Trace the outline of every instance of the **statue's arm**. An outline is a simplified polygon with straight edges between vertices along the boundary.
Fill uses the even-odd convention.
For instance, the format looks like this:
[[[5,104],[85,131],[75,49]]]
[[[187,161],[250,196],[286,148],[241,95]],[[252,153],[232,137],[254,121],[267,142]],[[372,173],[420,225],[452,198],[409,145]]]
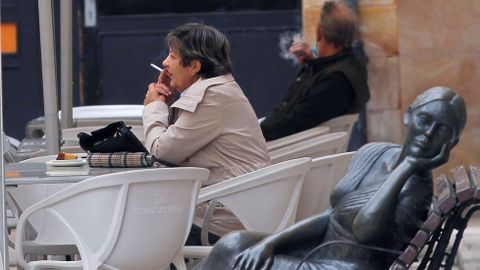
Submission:
[[[255,245],[245,250],[236,257],[233,264],[235,269],[269,269],[273,261],[274,256],[293,247],[297,249],[307,248],[313,244],[322,242],[328,226],[328,222],[331,212],[330,208],[319,215],[308,218],[293,225],[285,230],[267,237]]]
[[[356,239],[360,243],[367,243],[372,240],[381,229],[386,225],[393,216],[392,215],[396,208],[398,195],[409,177],[414,174],[425,175],[433,169],[447,162],[451,148],[457,143],[455,142],[449,142],[444,144],[442,148],[438,154],[431,158],[419,158],[408,156],[397,166],[380,188],[361,209],[355,218],[352,227],[352,231]]]
[[[409,177],[411,176],[415,169],[415,167],[409,159],[405,159],[398,165],[379,189],[361,209],[355,218],[352,227],[352,232],[359,243],[369,243],[376,235],[380,231],[384,229],[386,224],[391,220],[392,214],[396,207],[398,195]]]
[[[275,247],[276,252],[280,252],[293,246],[294,244],[296,248],[301,248],[308,243],[317,242],[322,242],[328,227],[328,223],[330,215],[332,210],[329,209],[318,215],[313,216],[301,221],[293,225],[281,232],[272,235],[266,238],[265,240],[272,243]]]

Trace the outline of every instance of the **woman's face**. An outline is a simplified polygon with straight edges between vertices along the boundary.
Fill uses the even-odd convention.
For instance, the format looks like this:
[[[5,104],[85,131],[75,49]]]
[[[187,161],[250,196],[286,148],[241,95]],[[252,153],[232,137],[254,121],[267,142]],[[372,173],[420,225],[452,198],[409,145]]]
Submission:
[[[197,71],[193,66],[193,62],[189,65],[183,66],[181,62],[182,58],[178,50],[170,48],[169,53],[165,60],[163,61],[163,65],[165,68],[167,76],[170,78],[170,87],[174,88],[176,91],[181,92],[188,88],[191,85],[198,79]]]
[[[455,114],[452,107],[445,101],[440,100],[430,102],[414,110],[410,117],[409,129],[407,133],[405,145],[406,144],[407,155],[419,158],[432,158],[439,154],[443,146],[452,142],[454,138],[456,126],[455,121],[456,121]],[[447,145],[451,148],[454,145]]]

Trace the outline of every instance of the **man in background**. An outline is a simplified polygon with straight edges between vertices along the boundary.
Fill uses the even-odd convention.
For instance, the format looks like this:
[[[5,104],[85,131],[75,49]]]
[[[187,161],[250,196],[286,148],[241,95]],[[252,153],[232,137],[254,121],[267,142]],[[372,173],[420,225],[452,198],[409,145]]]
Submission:
[[[357,113],[364,111],[366,103],[370,97],[367,81],[367,72],[364,62],[358,59],[352,49],[352,44],[355,39],[357,31],[355,15],[350,7],[343,2],[327,1],[323,6],[320,20],[316,32],[316,39],[317,57],[312,51],[309,45],[302,41],[294,42],[289,51],[295,55],[297,61],[303,67],[290,87],[285,98],[278,104],[274,108],[261,123],[262,132],[267,141],[279,138],[312,128],[328,120],[341,115]]]

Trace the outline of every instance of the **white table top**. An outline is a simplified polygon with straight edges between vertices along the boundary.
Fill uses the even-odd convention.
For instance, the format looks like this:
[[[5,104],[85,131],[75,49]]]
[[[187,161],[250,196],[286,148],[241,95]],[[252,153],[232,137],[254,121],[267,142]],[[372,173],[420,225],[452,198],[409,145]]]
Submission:
[[[36,163],[32,162],[33,163],[13,163],[5,164],[5,182],[7,186],[31,184],[66,183],[75,183],[90,177],[113,173],[133,170],[144,169],[146,168],[90,168],[87,164],[77,167],[55,167],[47,165],[43,162]]]

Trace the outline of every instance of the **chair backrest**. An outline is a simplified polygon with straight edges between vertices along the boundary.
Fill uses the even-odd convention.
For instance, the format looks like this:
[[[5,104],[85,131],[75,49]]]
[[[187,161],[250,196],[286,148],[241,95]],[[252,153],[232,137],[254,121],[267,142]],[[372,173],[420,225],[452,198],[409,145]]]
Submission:
[[[296,222],[318,213],[319,213],[329,207],[330,203],[330,195],[332,190],[338,182],[345,174],[352,158],[355,152],[345,152],[321,157],[313,159],[310,169],[305,176],[296,216]]]
[[[12,163],[16,162],[17,159],[16,155],[16,151],[19,145],[19,142],[15,138],[7,136],[3,131],[3,160],[7,163]]]
[[[270,152],[286,146],[294,144],[308,139],[322,135],[328,133],[330,129],[328,127],[322,126],[318,126],[313,128],[281,138],[267,142],[267,148],[268,152]]]
[[[208,178],[209,170],[201,168],[168,168],[164,169],[149,169],[110,174],[91,178],[73,185],[51,196],[27,209],[21,217],[17,228],[20,234],[24,229],[25,219],[38,210],[45,209],[48,214],[68,232],[79,250],[84,269],[96,269],[103,264],[107,269],[161,269],[168,266],[179,253],[190,230],[198,194],[202,182]],[[21,238],[16,237],[16,247],[20,248],[18,255],[23,253]],[[26,262],[20,257],[19,263],[24,266]]]
[[[357,114],[349,114],[336,117],[325,122],[320,125],[321,126],[329,127],[330,128],[330,132],[336,132],[343,131],[347,132],[347,144],[345,145],[345,149],[342,149],[342,151],[346,151],[352,132],[353,126],[358,120],[359,116],[358,112]]]
[[[343,151],[347,142],[347,132],[336,132],[332,133],[326,134],[316,137],[281,148],[270,152],[270,156],[272,164],[278,163],[284,161],[296,158],[305,157],[316,158],[322,156],[338,153]]]
[[[240,221],[247,230],[267,232],[274,232],[282,230],[293,224],[304,176],[310,167],[311,158],[301,158],[283,162],[228,180],[203,188],[200,193],[199,199],[199,203],[205,202],[214,199],[226,206]]]

